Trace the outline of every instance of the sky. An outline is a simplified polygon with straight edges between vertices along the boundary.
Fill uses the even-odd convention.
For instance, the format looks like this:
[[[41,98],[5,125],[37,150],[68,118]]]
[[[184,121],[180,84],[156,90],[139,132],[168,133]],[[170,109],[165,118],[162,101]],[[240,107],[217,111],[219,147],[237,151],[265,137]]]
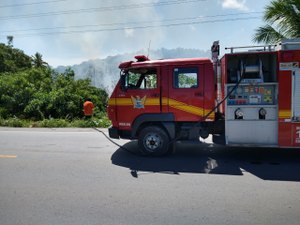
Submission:
[[[0,43],[7,43],[7,36],[13,36],[13,46],[22,50],[29,55],[33,55],[37,52],[43,55],[43,59],[54,67],[61,65],[73,65],[92,59],[104,58],[109,56],[142,50],[147,54],[149,48],[153,50],[163,48],[187,48],[209,50],[214,40],[220,40],[221,54],[225,53],[224,47],[255,45],[252,40],[256,28],[265,24],[262,19],[264,9],[272,0],[0,0]]]

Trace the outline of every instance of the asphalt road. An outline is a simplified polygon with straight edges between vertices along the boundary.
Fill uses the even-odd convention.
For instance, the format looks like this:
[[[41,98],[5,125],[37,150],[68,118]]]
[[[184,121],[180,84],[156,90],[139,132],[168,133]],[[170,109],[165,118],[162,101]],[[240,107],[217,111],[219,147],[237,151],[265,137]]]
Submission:
[[[135,142],[117,141],[131,152],[129,152],[112,144],[100,133],[92,129],[18,129],[0,128],[0,225],[9,225],[142,225],[186,225],[190,224],[233,225],[247,224],[298,225],[300,220],[300,150],[276,149],[249,149],[216,147],[208,143],[197,146],[178,144],[176,154],[161,158],[146,158],[136,154],[138,150]]]

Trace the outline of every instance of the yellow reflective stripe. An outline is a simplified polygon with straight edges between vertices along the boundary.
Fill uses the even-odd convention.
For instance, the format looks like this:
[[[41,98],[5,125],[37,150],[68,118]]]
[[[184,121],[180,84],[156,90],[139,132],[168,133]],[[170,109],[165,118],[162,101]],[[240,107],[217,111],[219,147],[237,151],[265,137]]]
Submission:
[[[204,110],[204,116],[206,116],[208,113],[210,113],[210,115],[208,115],[208,117],[207,117],[208,119],[214,119],[215,118],[215,112],[211,112],[211,110]],[[210,112],[211,112],[211,113]]]
[[[177,101],[173,99],[169,99],[169,106],[173,108],[187,112],[198,116],[204,116],[208,114],[211,110],[207,110],[203,108],[198,107],[191,105],[189,105],[185,103]],[[208,118],[213,119],[214,117],[214,112],[212,112],[208,117]]]
[[[203,116],[203,110],[199,108],[198,109],[190,106],[173,105],[172,105],[171,107],[179,110],[183,111],[199,116]]]
[[[130,98],[110,98],[108,102],[108,105],[113,106],[117,105],[122,106],[129,106],[133,105],[132,99]],[[151,106],[152,105],[160,105],[160,101],[159,98],[146,98],[145,103],[145,105]]]
[[[195,115],[202,116],[203,116],[203,111],[205,111],[201,108],[186,104],[182,102],[177,101],[173,99],[169,99],[169,106],[173,108],[181,110]]]
[[[189,113],[199,116],[203,116],[210,112],[210,110],[208,110],[181,102],[173,99],[167,98],[163,97],[165,98],[162,98],[162,105],[171,107]],[[119,105],[120,106],[132,106],[133,104],[132,99],[130,98],[110,98],[108,102],[108,105],[113,106]],[[159,106],[160,104],[160,99],[158,98],[147,98],[145,101],[145,106]],[[214,117],[214,113],[211,113],[208,117],[208,118],[213,119]]]
[[[162,99],[162,105],[167,106],[169,103],[169,99],[164,97]]]
[[[279,110],[279,118],[283,119],[287,118],[291,118],[291,110]]]
[[[129,98],[116,98],[116,105],[126,105],[124,106],[129,105],[133,105],[132,100]]]
[[[149,105],[147,106],[154,105],[155,106],[156,105],[160,105],[160,99],[158,98],[146,98],[145,105]]]
[[[115,98],[110,98],[108,101],[108,105],[111,106],[117,105],[115,103]]]

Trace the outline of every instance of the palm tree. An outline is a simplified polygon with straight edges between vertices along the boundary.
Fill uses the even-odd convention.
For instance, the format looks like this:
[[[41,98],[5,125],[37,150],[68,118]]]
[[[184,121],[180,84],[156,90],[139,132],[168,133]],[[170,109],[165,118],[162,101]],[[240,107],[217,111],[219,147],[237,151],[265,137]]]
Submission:
[[[253,42],[262,42],[267,44],[271,44],[279,42],[285,38],[300,38],[300,0],[273,0],[265,9],[263,20],[268,24],[264,26],[258,28],[253,38]]]
[[[32,55],[32,63],[34,67],[41,68],[48,68],[49,66],[47,62],[43,61],[42,56],[43,55],[37,52],[33,57]]]

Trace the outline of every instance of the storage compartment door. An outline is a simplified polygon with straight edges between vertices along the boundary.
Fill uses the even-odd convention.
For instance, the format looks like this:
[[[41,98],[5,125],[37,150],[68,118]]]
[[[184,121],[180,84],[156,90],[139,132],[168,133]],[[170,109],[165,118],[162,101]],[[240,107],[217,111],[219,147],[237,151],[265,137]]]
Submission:
[[[293,117],[293,121],[299,121],[300,123],[300,70],[296,70],[298,71],[293,71],[293,92],[292,103]]]

